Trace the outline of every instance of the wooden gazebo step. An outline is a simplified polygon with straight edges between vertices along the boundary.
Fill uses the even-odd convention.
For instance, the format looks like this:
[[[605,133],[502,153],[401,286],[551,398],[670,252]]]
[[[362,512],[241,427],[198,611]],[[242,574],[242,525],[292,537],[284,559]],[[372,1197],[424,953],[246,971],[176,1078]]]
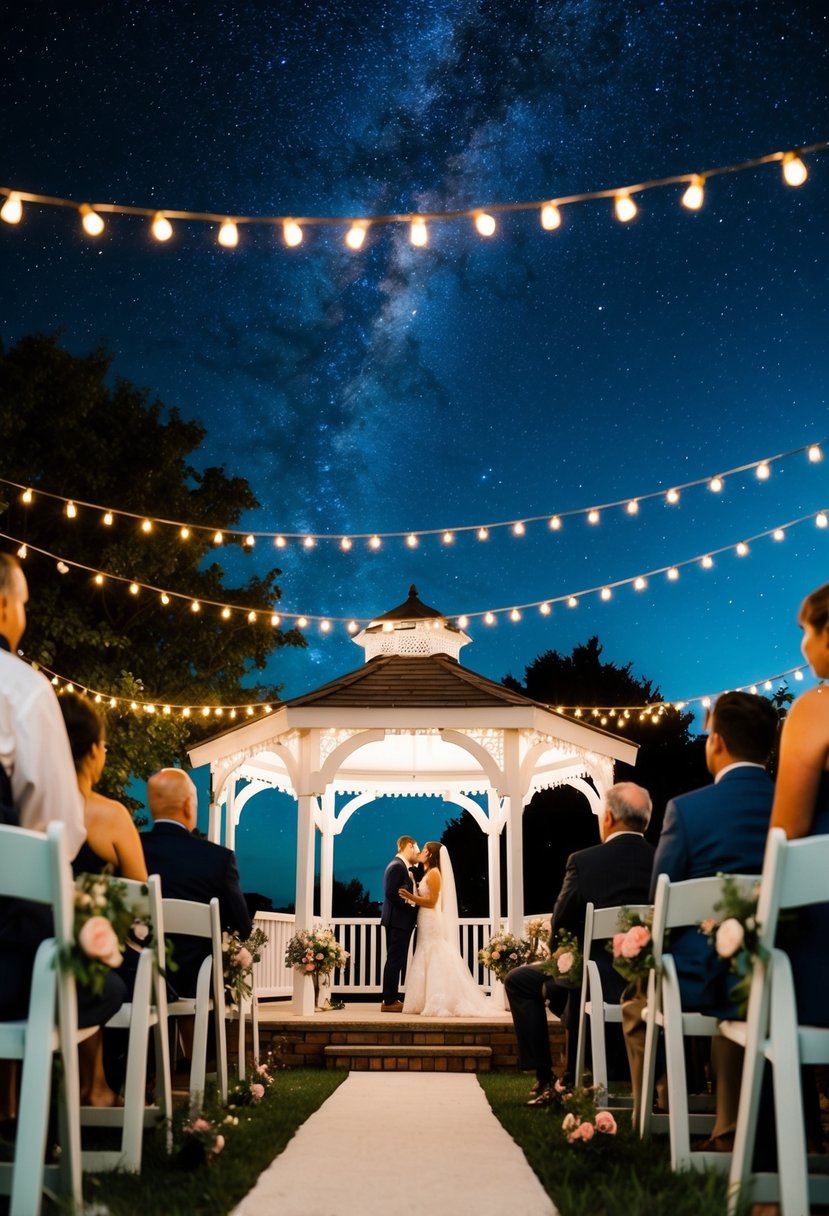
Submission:
[[[447,1072],[489,1072],[492,1066],[492,1048],[485,1046],[464,1045],[458,1046],[417,1044],[411,1045],[342,1043],[326,1046],[323,1053],[326,1067],[359,1071],[424,1071]]]

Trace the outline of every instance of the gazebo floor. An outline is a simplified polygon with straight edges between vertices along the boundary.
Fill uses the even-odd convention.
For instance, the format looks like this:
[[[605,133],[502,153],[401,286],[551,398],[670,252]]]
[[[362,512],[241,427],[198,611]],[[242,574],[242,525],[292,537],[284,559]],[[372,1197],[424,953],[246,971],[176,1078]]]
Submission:
[[[490,1018],[450,1019],[380,1013],[379,1004],[352,1003],[343,1009],[319,1011],[306,1017],[292,1012],[289,1002],[261,1002],[259,1007],[260,1047],[263,1057],[269,1052],[285,1067],[345,1068],[350,1070],[462,1072],[495,1071],[515,1072],[518,1068],[517,1046],[511,1017],[508,1011],[495,1010]],[[559,1022],[549,1021],[554,1064],[564,1051],[564,1034]]]

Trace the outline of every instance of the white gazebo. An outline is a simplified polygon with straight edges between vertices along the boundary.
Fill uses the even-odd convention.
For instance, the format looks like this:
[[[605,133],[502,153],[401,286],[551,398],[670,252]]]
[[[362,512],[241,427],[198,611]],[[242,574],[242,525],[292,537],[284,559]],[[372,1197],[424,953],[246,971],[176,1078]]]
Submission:
[[[553,709],[461,666],[457,655],[470,638],[439,612],[422,604],[413,585],[405,603],[377,617],[353,640],[365,650],[364,665],[310,692],[277,705],[271,713],[228,730],[190,749],[193,766],[211,765],[210,838],[233,848],[235,830],[246,803],[263,790],[276,788],[297,799],[296,925],[313,924],[315,831],[321,835],[320,919],[331,922],[334,842],[353,814],[383,795],[435,795],[469,812],[488,839],[490,926],[501,924],[499,836],[507,833],[507,927],[520,935],[524,916],[522,821],[523,808],[538,790],[566,784],[581,791],[596,814],[606,790],[613,782],[615,760],[635,764],[637,744],[596,727],[562,716]]]

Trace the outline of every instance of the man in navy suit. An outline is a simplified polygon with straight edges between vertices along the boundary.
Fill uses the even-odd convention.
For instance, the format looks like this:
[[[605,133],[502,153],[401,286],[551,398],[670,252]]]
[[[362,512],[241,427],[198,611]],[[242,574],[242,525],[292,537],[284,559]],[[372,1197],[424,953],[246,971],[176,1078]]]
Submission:
[[[417,907],[403,900],[399,894],[400,887],[415,889],[411,870],[419,852],[417,844],[412,837],[403,835],[397,841],[397,854],[387,866],[384,875],[384,895],[381,919],[386,939],[386,960],[383,972],[381,1013],[400,1013],[403,1008],[399,990],[400,978],[405,965],[410,941],[417,919]]]
[[[709,714],[705,753],[708,770],[714,778],[714,783],[669,801],[654,860],[650,899],[654,898],[658,876],[664,872],[673,882],[725,873],[757,873],[761,871],[773,797],[773,784],[764,768],[776,743],[779,723],[776,711],[767,698],[739,691],[722,693]],[[719,1018],[734,1018],[738,1014],[729,992],[736,978],[729,973],[728,962],[719,958],[695,925],[671,933],[670,951],[676,963],[683,1007]],[[717,1084],[717,1119],[707,1148],[729,1150],[735,1121],[743,1052],[718,1036],[712,1042],[712,1064]],[[643,1025],[637,1022],[632,1007],[625,1011],[625,1036],[634,1077],[644,1043]]]
[[[252,922],[241,888],[234,854],[230,849],[191,834],[197,823],[197,791],[191,779],[182,769],[165,768],[153,775],[148,782],[148,799],[154,822],[152,831],[141,836],[148,873],[161,875],[163,897],[207,903],[215,896],[219,898],[222,929],[238,932],[243,939],[250,937]],[[197,976],[202,961],[210,952],[210,943],[205,939],[172,934],[174,945],[173,959],[179,968],[172,975],[172,985],[181,996],[195,996]]]
[[[646,789],[625,781],[609,788],[599,824],[602,843],[569,856],[562,886],[552,914],[551,943],[558,930],[567,929],[582,942],[587,902],[599,908],[645,903],[653,865],[654,848],[643,839],[651,815],[651,799]],[[560,987],[534,964],[517,967],[506,976],[505,987],[516,1032],[521,1069],[536,1071],[536,1084],[528,1105],[545,1106],[555,1099],[546,1005],[564,1022],[568,1039],[566,1079],[571,1081],[576,1044],[579,992]],[[603,989],[610,1001],[617,1000],[625,983],[612,968],[612,961],[603,944],[598,942],[591,955],[602,973]],[[624,1070],[622,1045],[619,1039],[614,1057],[612,1041],[608,1046],[609,1070],[619,1072],[618,1062]]]

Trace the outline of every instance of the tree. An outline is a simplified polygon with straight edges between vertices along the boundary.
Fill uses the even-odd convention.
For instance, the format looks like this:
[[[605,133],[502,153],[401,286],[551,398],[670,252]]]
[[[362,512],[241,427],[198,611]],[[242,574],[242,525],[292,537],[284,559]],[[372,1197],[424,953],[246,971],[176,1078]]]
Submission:
[[[193,460],[207,432],[127,380],[110,377],[112,358],[103,347],[78,357],[61,348],[56,337],[37,333],[0,352],[0,526],[8,538],[27,543],[25,569],[31,592],[31,612],[24,644],[28,657],[82,686],[159,705],[159,713],[111,712],[108,727],[110,746],[102,789],[121,799],[131,776],[144,777],[158,767],[182,759],[188,743],[226,723],[224,718],[161,713],[162,702],[204,707],[276,700],[280,686],[249,681],[282,645],[305,645],[298,630],[281,631],[270,624],[270,614],[280,598],[276,567],[226,586],[223,567],[207,556],[214,551],[213,530],[237,527],[243,513],[259,505],[247,481],[213,466],[199,470]],[[191,601],[262,608],[252,624],[240,610],[225,621],[216,608],[191,612]],[[158,591],[129,592],[128,583],[106,578],[96,585],[95,571],[186,595],[163,604]],[[141,520],[162,518],[197,525],[184,540],[178,528],[155,522],[150,532],[142,531]],[[84,502],[135,515],[135,519],[114,514],[111,523]],[[236,570],[251,558],[243,545],[229,550]],[[33,489],[33,502],[27,506],[11,482]],[[64,499],[78,502],[76,519],[67,518]]]

